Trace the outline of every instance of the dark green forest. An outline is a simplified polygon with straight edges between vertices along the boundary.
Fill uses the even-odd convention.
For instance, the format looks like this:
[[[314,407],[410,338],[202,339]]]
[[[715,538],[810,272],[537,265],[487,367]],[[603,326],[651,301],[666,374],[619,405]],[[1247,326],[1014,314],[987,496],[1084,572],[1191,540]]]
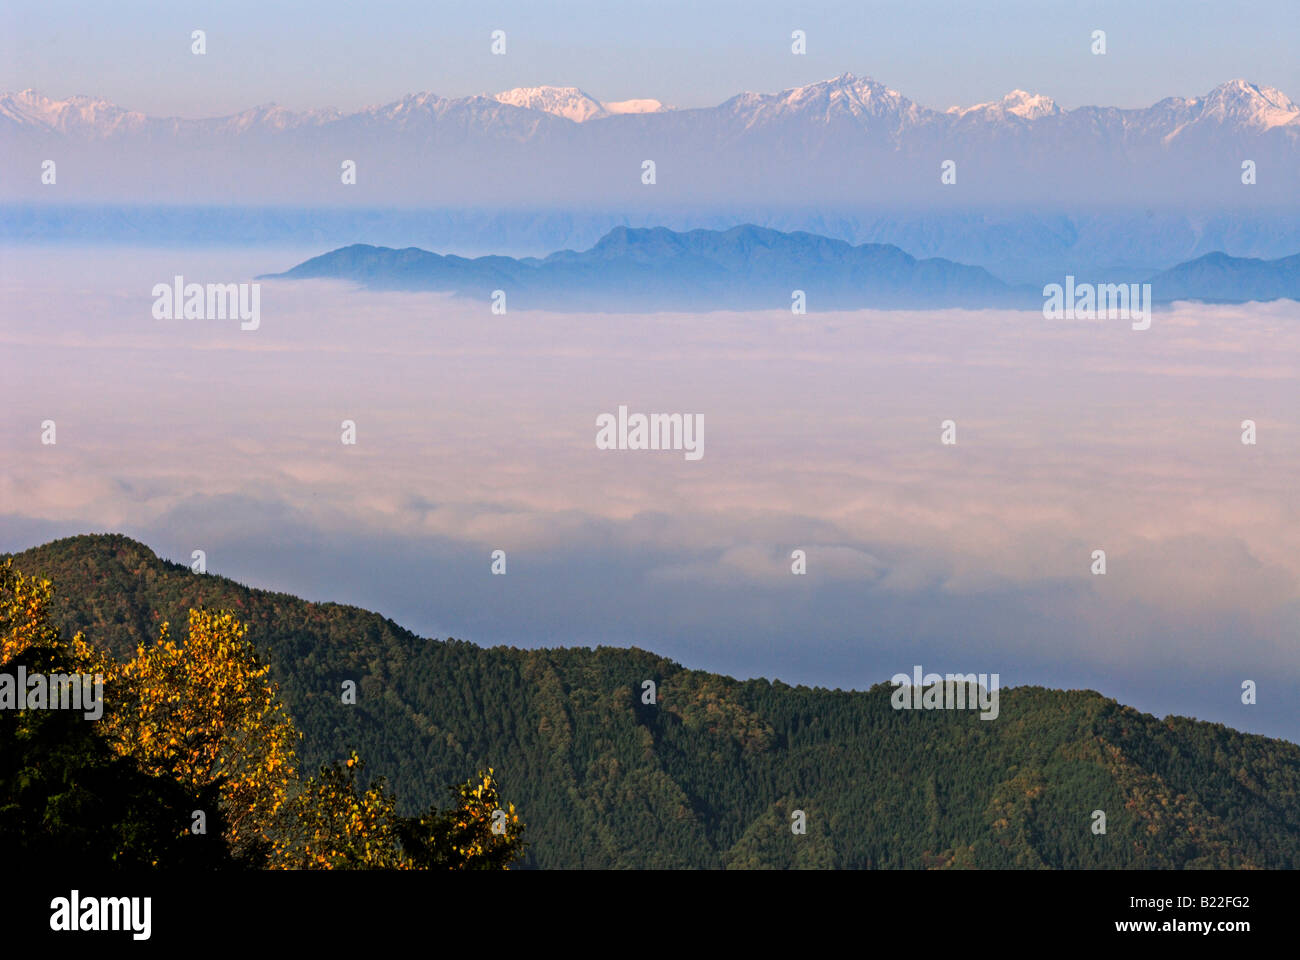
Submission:
[[[16,569],[53,580],[58,626],[124,657],[156,639],[161,622],[170,621],[179,641],[189,607],[230,610],[244,623],[305,737],[299,755],[311,767],[356,750],[414,811],[472,770],[491,767],[529,825],[525,867],[568,868],[1300,868],[1300,746],[1190,719],[1145,715],[1096,693],[1025,687],[1003,690],[999,719],[982,722],[975,711],[895,711],[886,684],[859,693],[732,678],[686,668],[645,650],[613,647],[527,650],[421,638],[374,612],[254,589],[157,558],[147,547],[121,535],[69,537],[13,556]],[[805,836],[789,829],[794,809],[807,814]],[[357,682],[357,703],[345,705],[340,691],[348,680]],[[658,703],[642,704],[644,680],[656,681]],[[1105,811],[1106,834],[1093,833],[1093,810]]]

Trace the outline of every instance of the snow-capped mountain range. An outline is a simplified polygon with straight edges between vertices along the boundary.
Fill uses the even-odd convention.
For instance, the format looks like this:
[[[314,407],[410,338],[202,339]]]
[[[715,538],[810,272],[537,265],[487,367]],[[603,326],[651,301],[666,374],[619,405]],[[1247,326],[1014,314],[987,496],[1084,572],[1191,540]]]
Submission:
[[[141,112],[127,110],[105,99],[80,95],[57,101],[30,89],[0,96],[0,123],[11,128],[96,137],[137,133],[147,129],[195,130],[204,128],[227,132],[243,132],[260,129],[280,132],[304,127],[329,125],[349,116],[335,109],[321,109],[295,113],[273,104],[255,107],[227,117],[197,120],[151,117]],[[603,102],[575,87],[542,86],[516,88],[490,96],[484,95],[462,98],[444,98],[428,92],[409,95],[389,104],[368,107],[350,116],[398,123],[420,113],[436,116],[459,110],[475,111],[486,121],[500,120],[503,114],[492,106],[500,104],[526,111],[543,113],[577,123],[618,115],[655,113],[671,109],[653,98]]]
[[[212,119],[158,118],[84,95],[57,101],[30,90],[0,96],[1,199],[53,199],[31,166],[62,158],[58,199],[270,202],[507,203],[746,202],[773,198],[839,203],[1035,202],[1064,195],[1080,202],[1213,201],[1295,200],[1294,170],[1300,167],[1300,107],[1280,90],[1234,79],[1196,98],[1171,97],[1143,109],[1085,106],[1065,111],[1047,95],[1015,90],[997,101],[936,111],[874,80],[848,74],[775,93],[742,93],[712,108],[673,109],[653,99],[604,102],[575,87],[542,86],[458,99],[423,92],[350,113],[329,109],[296,112],[270,105]],[[357,189],[340,198],[338,168],[343,159],[358,163]],[[1258,180],[1251,195],[1241,194],[1243,161],[1254,163]],[[956,183],[940,194],[939,165],[956,164]],[[642,174],[647,159],[656,165],[653,182]]]
[[[713,108],[696,108],[684,113],[730,115],[753,125],[790,119],[887,121],[898,129],[975,118],[988,123],[1031,121],[1077,114],[1088,117],[1115,116],[1128,128],[1168,125],[1171,137],[1199,123],[1228,124],[1259,131],[1280,127],[1300,130],[1300,107],[1280,90],[1238,79],[1220,85],[1202,97],[1169,97],[1146,109],[1083,107],[1064,112],[1050,96],[1015,89],[998,101],[938,111],[916,104],[895,90],[873,80],[847,73],[835,78],[770,94],[744,92]],[[274,105],[259,106],[228,117],[196,120],[150,117],[103,99],[80,95],[57,101],[30,89],[0,96],[0,121],[9,132],[24,129],[103,137],[137,132],[155,125],[174,128],[199,127],[234,132],[262,129],[282,131],[308,126],[324,126],[357,117],[397,122],[417,111],[436,116],[462,110],[477,112],[486,123],[502,119],[493,103],[580,123],[616,116],[664,113],[673,109],[652,98],[603,102],[576,87],[542,86],[516,88],[492,95],[448,99],[428,92],[409,95],[391,103],[368,107],[349,115],[331,108],[296,113]]]

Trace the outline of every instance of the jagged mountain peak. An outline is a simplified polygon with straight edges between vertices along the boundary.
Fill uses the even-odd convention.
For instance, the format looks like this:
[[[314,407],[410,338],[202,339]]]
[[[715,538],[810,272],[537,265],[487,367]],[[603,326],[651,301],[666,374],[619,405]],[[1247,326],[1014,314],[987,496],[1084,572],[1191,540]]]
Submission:
[[[724,103],[721,108],[746,117],[749,125],[798,118],[827,122],[849,120],[857,122],[885,121],[895,129],[925,120],[933,112],[917,105],[897,91],[875,80],[846,72],[836,77],[788,89],[772,94],[746,92]]]
[[[569,86],[538,86],[514,88],[497,94],[493,98],[499,102],[527,109],[539,110],[580,123],[608,114],[602,103],[577,87]]]
[[[1043,117],[1059,115],[1062,111],[1051,97],[1017,88],[1004,95],[1000,100],[981,103],[966,107],[951,106],[946,113],[960,117],[971,115],[990,117],[1011,115],[1026,120],[1035,120]]]
[[[822,98],[865,104],[872,101],[880,101],[910,104],[909,100],[897,91],[869,77],[859,77],[849,71],[832,78],[793,88],[776,95],[792,103],[804,103]]]
[[[144,114],[126,110],[105,98],[75,95],[58,101],[29,88],[16,93],[7,93],[0,97],[0,117],[5,117],[23,126],[62,132],[78,131],[106,133],[124,126],[135,128],[148,121]]]
[[[1221,84],[1196,101],[1205,117],[1257,127],[1269,128],[1285,124],[1300,122],[1300,107],[1281,91],[1273,87],[1263,86],[1238,78]]]

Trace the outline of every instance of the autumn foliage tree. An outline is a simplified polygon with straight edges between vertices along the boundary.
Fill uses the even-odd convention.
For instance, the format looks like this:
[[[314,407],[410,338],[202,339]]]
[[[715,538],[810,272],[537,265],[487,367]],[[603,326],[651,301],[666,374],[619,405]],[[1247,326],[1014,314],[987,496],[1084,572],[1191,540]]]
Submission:
[[[478,782],[470,781],[450,789],[454,801],[449,808],[440,809],[435,806],[420,816],[403,820],[399,828],[403,847],[413,866],[422,869],[504,870],[521,855],[524,848],[523,827],[512,803],[504,803],[500,797],[493,771],[490,767],[486,774],[480,772]]]
[[[139,647],[136,658],[120,665],[106,664],[109,691],[118,708],[105,715],[105,733],[118,753],[133,757],[148,774],[169,776],[196,789],[218,788],[228,843],[236,857],[254,863],[265,857],[271,848],[273,827],[296,772],[294,746],[300,736],[246,635],[247,629],[230,614],[191,610],[186,644],[171,641],[168,624],[163,624],[159,640],[150,648]]]
[[[345,763],[334,763],[306,782],[286,806],[285,832],[273,859],[273,866],[282,868],[438,870],[506,869],[524,852],[523,828],[513,804],[502,802],[492,769],[472,781],[450,788],[453,803],[445,809],[434,806],[416,817],[397,816],[395,800],[380,777],[365,785],[362,779],[364,764],[354,751]]]
[[[399,848],[395,797],[387,792],[381,777],[365,787],[360,780],[364,764],[354,751],[346,762],[330,764],[302,784],[285,806],[281,832],[275,845],[271,866],[283,869],[408,869],[411,865]]]
[[[191,812],[216,801],[215,792],[196,791],[172,779],[149,775],[129,758],[118,755],[81,711],[31,709],[0,711],[0,832],[7,853],[19,863],[72,861],[97,867],[215,869],[234,865],[220,836],[202,837],[188,834]],[[0,565],[0,668],[12,679],[21,665],[31,674],[93,673],[98,656],[78,635],[65,644],[50,620],[52,593],[49,581],[21,576],[8,561]],[[212,828],[221,833],[220,815],[213,817]]]
[[[34,648],[38,650],[53,650],[59,642],[59,630],[50,621],[50,607],[52,600],[52,589],[49,581],[28,577],[13,569],[12,560],[6,560],[0,567],[0,665],[16,662],[18,658]]]

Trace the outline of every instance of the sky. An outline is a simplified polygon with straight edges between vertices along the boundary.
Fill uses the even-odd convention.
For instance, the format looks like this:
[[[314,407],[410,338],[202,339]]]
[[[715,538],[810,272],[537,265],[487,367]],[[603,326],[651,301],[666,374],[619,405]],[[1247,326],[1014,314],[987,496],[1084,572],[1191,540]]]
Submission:
[[[1300,2],[1265,0],[1248,4],[1183,0],[1053,3],[1031,0],[784,3],[767,0],[660,0],[646,4],[583,0],[367,2],[266,3],[232,0],[210,3],[144,2],[113,4],[6,0],[0,8],[0,90],[35,89],[50,96],[97,95],[147,114],[190,117],[222,116],[272,101],[294,110],[328,106],[351,110],[423,90],[458,97],[542,84],[578,86],[602,101],[650,97],[678,107],[712,106],[743,90],[770,92],[850,72],[882,81],[925,106],[941,109],[996,99],[1016,87],[1050,95],[1066,109],[1086,104],[1145,107],[1167,96],[1195,96],[1238,76],[1300,97],[1300,60],[1294,49],[1300,30]],[[1107,56],[1094,58],[1088,48],[1095,28],[1107,33]],[[207,31],[207,56],[191,55],[190,34],[195,28]],[[807,32],[807,55],[792,55],[789,36],[795,28]],[[490,33],[506,31],[506,55],[490,55]]]

